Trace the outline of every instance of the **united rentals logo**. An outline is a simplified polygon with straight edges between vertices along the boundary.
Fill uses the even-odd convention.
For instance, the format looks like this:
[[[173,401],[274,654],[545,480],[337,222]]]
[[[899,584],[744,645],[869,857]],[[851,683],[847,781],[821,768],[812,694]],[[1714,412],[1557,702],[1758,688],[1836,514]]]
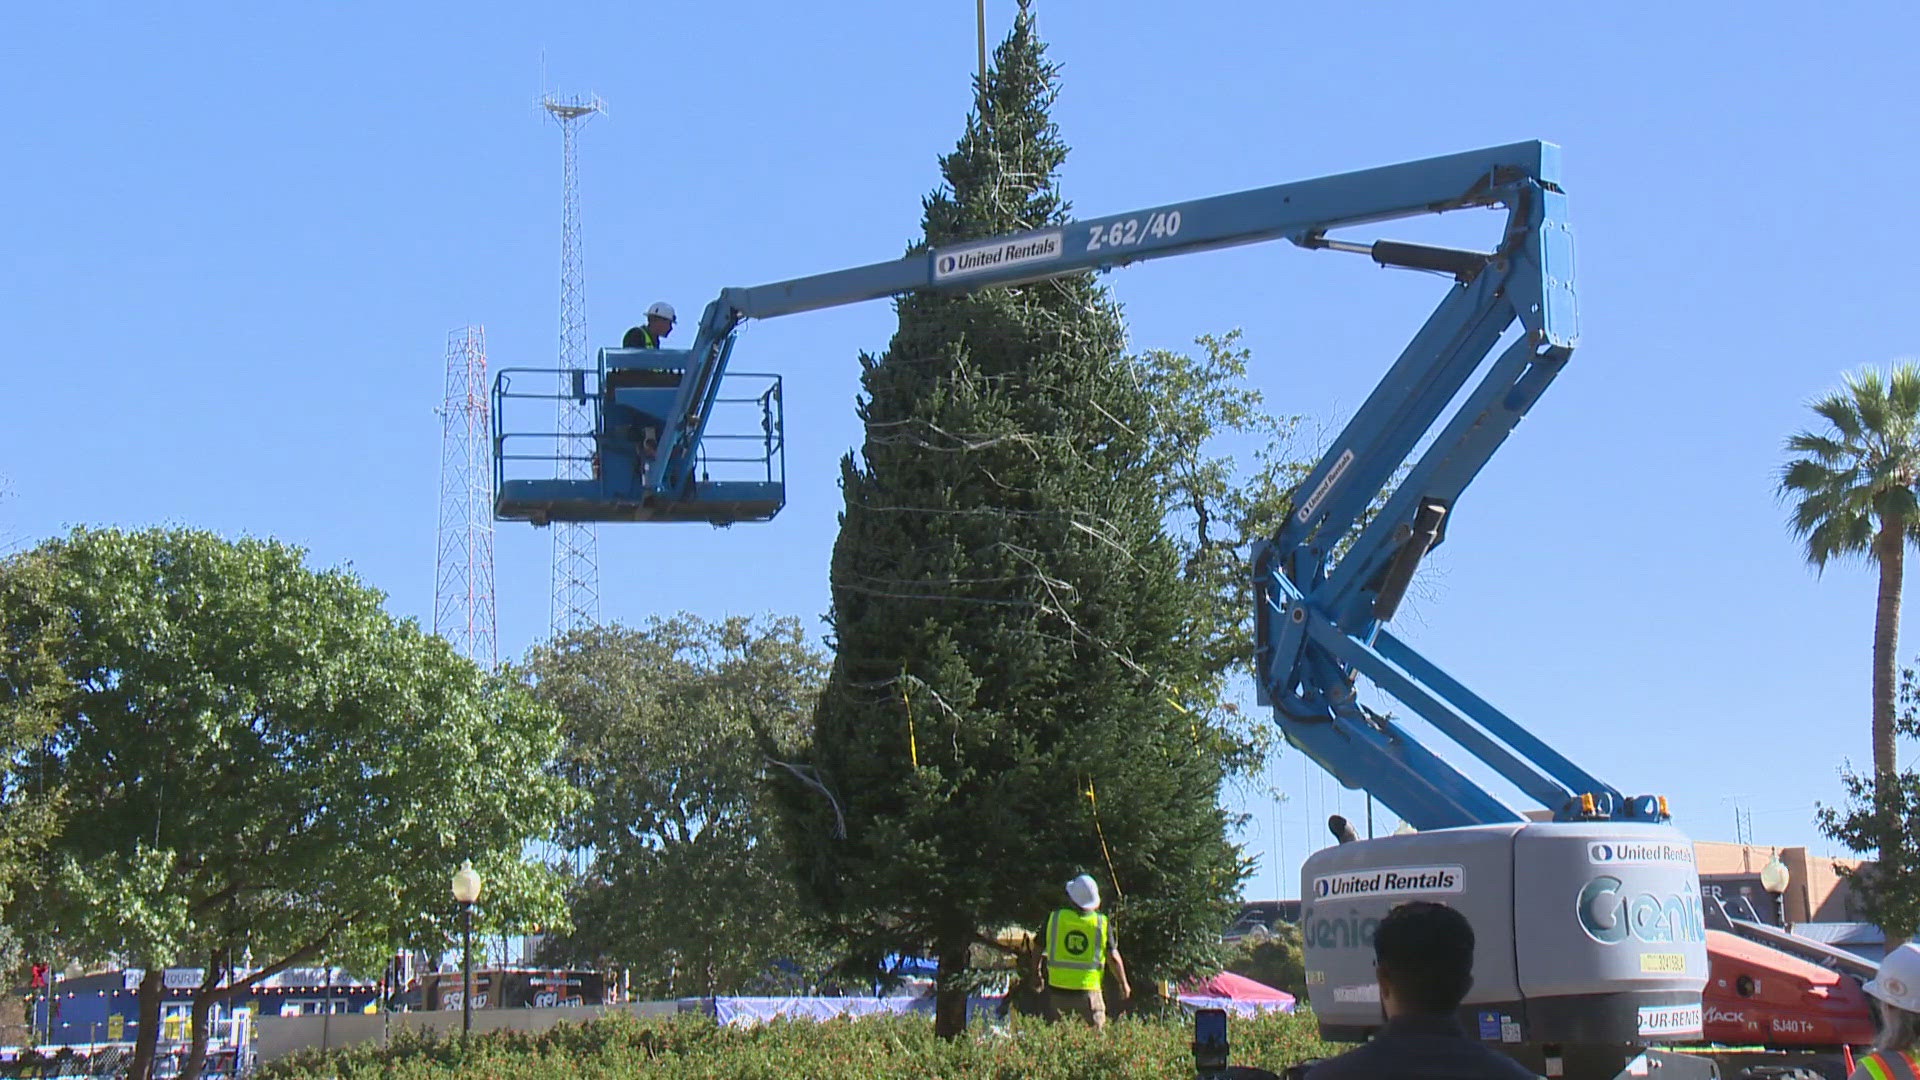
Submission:
[[[997,241],[938,251],[934,256],[934,278],[936,282],[1002,270],[1028,263],[1050,261],[1059,258],[1063,251],[1062,232],[1056,230],[1009,241]]]
[[[1659,842],[1608,841],[1589,843],[1588,855],[1590,863],[1621,863],[1694,862],[1695,855],[1691,845]]]
[[[1323,876],[1314,879],[1313,890],[1316,899],[1341,899],[1371,896],[1446,893],[1461,893],[1464,889],[1464,868],[1458,865],[1446,866],[1401,867]]]
[[[1342,478],[1345,472],[1355,459],[1355,452],[1351,449],[1346,449],[1335,461],[1332,467],[1303,504],[1295,516],[1298,521],[1303,523],[1308,521]]]

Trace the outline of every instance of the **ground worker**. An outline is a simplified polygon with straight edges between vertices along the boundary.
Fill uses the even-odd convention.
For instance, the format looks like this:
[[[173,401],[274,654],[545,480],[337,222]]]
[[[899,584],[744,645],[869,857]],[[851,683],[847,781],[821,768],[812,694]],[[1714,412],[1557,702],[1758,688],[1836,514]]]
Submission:
[[[1513,1059],[1469,1037],[1455,1015],[1472,984],[1471,973],[1475,940],[1467,918],[1446,905],[1418,901],[1399,904],[1378,924],[1373,941],[1379,997],[1386,1023],[1365,1045],[1311,1067],[1306,1080],[1355,1080],[1388,1077],[1420,1080],[1537,1080],[1536,1076]]]
[[[630,328],[624,335],[622,348],[659,348],[661,342],[671,331],[677,320],[673,305],[663,301],[653,303],[646,311],[646,326]]]
[[[1916,1060],[1916,1043],[1920,1043],[1920,974],[1920,945],[1909,943],[1892,950],[1882,962],[1874,978],[1862,987],[1872,999],[1881,1021],[1872,1052],[1861,1057],[1848,1080],[1920,1080],[1920,1064]]]
[[[1101,900],[1097,883],[1084,873],[1066,883],[1065,890],[1074,907],[1057,909],[1048,919],[1043,945],[1047,974],[1049,1019],[1070,1013],[1097,1028],[1103,1027],[1107,1019],[1102,987],[1103,973],[1110,968],[1114,973],[1123,1001],[1131,997],[1131,990],[1109,917],[1098,912]]]

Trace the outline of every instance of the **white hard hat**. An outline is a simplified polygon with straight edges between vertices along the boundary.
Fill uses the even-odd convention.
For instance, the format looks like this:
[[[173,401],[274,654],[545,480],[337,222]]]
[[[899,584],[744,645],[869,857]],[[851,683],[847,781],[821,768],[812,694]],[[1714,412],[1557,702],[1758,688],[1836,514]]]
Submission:
[[[1920,945],[1909,943],[1900,946],[1885,956],[1875,977],[1863,986],[1865,992],[1892,1006],[1912,1012],[1920,1012]]]
[[[1100,906],[1101,900],[1097,883],[1089,875],[1081,874],[1066,883],[1065,889],[1069,898],[1077,907],[1087,911],[1095,910]]]
[[[671,304],[663,301],[652,304],[646,311],[646,316],[663,318],[671,323],[677,321],[675,311]]]

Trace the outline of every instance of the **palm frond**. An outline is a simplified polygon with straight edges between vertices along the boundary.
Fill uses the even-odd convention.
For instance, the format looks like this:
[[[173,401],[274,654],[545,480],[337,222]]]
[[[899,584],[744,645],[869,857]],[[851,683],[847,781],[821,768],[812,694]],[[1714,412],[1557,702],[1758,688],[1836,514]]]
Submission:
[[[1809,535],[1824,521],[1850,515],[1859,512],[1847,506],[1846,491],[1842,489],[1815,491],[1793,506],[1789,519],[1789,525],[1794,534],[1803,537]]]
[[[1785,449],[1791,452],[1812,455],[1825,464],[1836,464],[1850,457],[1857,456],[1858,450],[1846,443],[1830,436],[1818,435],[1808,432],[1800,432],[1786,439]]]
[[[1812,493],[1847,486],[1845,478],[1852,470],[1840,470],[1832,468],[1819,461],[1806,459],[1795,459],[1782,468],[1780,476],[1781,493],[1802,492]]]
[[[1838,431],[1845,442],[1857,446],[1865,443],[1866,431],[1857,408],[1855,396],[1840,392],[1832,392],[1826,396],[1810,403],[1809,408]]]
[[[1920,501],[1912,488],[1903,486],[1889,486],[1878,491],[1874,500],[1874,517],[1883,522],[1896,521],[1902,523],[1903,531],[1905,522],[1913,519],[1920,510]]]
[[[1894,413],[1920,423],[1920,364],[1909,358],[1897,362],[1892,366],[1888,382],[1888,397]]]
[[[1821,571],[1831,559],[1855,555],[1867,555],[1871,553],[1871,542],[1874,531],[1872,520],[1863,514],[1833,516],[1820,520],[1806,535],[1806,553],[1808,561]]]

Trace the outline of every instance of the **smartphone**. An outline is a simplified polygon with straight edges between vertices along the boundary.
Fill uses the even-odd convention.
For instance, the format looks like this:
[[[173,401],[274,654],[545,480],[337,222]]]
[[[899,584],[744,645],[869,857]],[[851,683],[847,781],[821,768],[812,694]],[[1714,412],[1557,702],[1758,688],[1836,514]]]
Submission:
[[[1228,1021],[1226,1011],[1218,1008],[1203,1008],[1196,1011],[1194,1018],[1194,1031],[1193,1052],[1196,1070],[1203,1074],[1227,1069],[1229,1058]]]

